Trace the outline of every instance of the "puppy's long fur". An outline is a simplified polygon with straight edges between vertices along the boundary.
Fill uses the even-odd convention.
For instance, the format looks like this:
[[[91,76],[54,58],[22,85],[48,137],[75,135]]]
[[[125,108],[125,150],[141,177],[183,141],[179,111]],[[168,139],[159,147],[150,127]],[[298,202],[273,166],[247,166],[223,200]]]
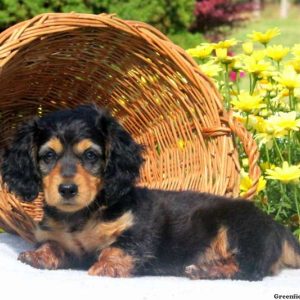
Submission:
[[[11,190],[26,201],[32,201],[41,190],[45,195],[44,219],[38,224],[35,236],[39,243],[35,251],[28,251],[20,254],[19,260],[38,268],[53,269],[72,267],[86,267],[91,275],[122,277],[141,275],[167,275],[186,276],[193,279],[208,278],[212,279],[225,278],[252,280],[261,280],[264,276],[276,274],[283,267],[300,268],[300,246],[289,231],[264,214],[251,203],[243,200],[226,198],[203,193],[154,190],[135,187],[142,161],[142,147],[133,141],[130,135],[109,114],[94,106],[82,106],[77,108],[52,113],[23,125],[17,133],[11,145],[5,153],[1,170],[3,179]]]

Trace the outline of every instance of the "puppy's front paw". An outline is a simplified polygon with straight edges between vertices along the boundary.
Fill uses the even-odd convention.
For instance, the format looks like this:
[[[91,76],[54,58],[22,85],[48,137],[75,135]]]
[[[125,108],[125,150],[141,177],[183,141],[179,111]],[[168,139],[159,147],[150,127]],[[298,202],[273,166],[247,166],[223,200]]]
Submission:
[[[128,269],[123,266],[119,264],[115,264],[103,262],[96,262],[88,271],[89,276],[90,275],[97,276],[102,276],[113,277],[117,278],[118,277],[130,277],[131,275]]]
[[[18,260],[29,265],[30,265],[35,268],[52,270],[57,269],[63,266],[64,262],[64,258],[65,256],[63,250],[51,244],[48,243],[41,246],[41,247],[34,251],[28,251],[20,253]]]
[[[107,248],[102,251],[97,262],[93,265],[92,265],[88,271],[89,275],[99,276],[118,277],[130,277],[132,273],[134,266],[133,258],[125,253],[121,249],[115,248]]]

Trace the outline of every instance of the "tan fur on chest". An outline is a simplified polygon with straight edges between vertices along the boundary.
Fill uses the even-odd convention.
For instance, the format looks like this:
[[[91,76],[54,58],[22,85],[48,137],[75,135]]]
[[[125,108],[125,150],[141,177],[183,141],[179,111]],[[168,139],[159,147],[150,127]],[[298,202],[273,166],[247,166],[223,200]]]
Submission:
[[[67,225],[65,225],[61,222],[56,222],[52,220],[48,220],[48,225],[52,231],[44,230],[38,228],[35,233],[35,236],[38,242],[53,241],[57,242],[67,251],[78,256],[85,254],[94,252],[110,246],[122,233],[133,225],[133,216],[131,212],[125,212],[122,216],[115,220],[107,222],[92,219],[86,223],[86,225],[79,231],[71,232],[67,232]]]

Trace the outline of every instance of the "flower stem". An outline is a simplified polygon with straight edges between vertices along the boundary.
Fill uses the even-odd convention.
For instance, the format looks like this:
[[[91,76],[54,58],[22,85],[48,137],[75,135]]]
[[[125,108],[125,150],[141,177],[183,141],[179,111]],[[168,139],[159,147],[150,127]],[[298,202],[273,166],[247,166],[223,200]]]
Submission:
[[[293,133],[291,132],[289,132],[288,137],[288,160],[290,166],[291,163],[291,157],[292,147]]]
[[[289,91],[289,102],[290,110],[295,110],[294,95],[294,91],[295,90],[291,89]]]
[[[299,205],[297,197],[297,188],[296,184],[293,185],[294,199],[297,212],[298,220],[298,226],[300,230],[300,212]]]
[[[275,145],[275,147],[277,151],[278,155],[280,158],[283,163],[284,161],[284,159],[281,153],[280,149],[276,140],[276,138],[273,138],[273,141]]]
[[[226,98],[225,96],[226,101],[225,103],[227,111],[228,110],[230,110],[230,95],[229,78],[229,69],[228,64],[225,64],[225,69],[224,80],[226,92]]]
[[[265,145],[265,151],[268,164],[268,168],[270,168],[270,160],[269,151],[267,147],[267,145]]]
[[[250,78],[253,76],[253,80],[250,81],[250,94],[252,95],[254,92],[257,81],[257,76],[253,75],[252,76],[250,74]]]
[[[286,192],[285,186],[281,183],[280,184],[280,188],[281,194],[279,207],[275,217],[275,220],[277,220],[281,212],[283,206],[284,200],[284,199]]]

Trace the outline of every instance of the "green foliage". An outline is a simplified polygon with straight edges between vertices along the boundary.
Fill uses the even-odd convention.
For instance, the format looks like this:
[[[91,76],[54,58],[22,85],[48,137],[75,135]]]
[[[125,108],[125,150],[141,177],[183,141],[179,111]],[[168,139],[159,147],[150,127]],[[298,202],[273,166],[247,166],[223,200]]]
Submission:
[[[156,27],[160,30],[166,33],[173,33],[187,28],[191,23],[193,16],[193,12],[194,0],[0,0],[0,29],[4,29],[15,23],[31,18],[36,15],[47,12],[68,12],[93,13],[98,14],[104,12],[115,13],[122,18],[142,21],[150,24]]]
[[[172,33],[168,34],[168,37],[176,44],[180,46],[184,49],[193,48],[191,47],[196,47],[199,43],[204,42],[204,40],[202,34],[198,33],[193,34],[188,32],[183,32]]]
[[[186,28],[190,25],[193,15],[194,0],[122,0],[124,1],[116,0],[110,0],[108,7],[108,11],[117,13],[120,16],[126,19],[139,20],[151,24],[163,32],[168,33],[173,33]]]
[[[10,26],[15,23],[31,18],[38,14],[49,12],[64,12],[77,11],[91,13],[92,9],[90,5],[86,5],[85,1],[77,0],[0,0],[0,29],[4,29]]]

